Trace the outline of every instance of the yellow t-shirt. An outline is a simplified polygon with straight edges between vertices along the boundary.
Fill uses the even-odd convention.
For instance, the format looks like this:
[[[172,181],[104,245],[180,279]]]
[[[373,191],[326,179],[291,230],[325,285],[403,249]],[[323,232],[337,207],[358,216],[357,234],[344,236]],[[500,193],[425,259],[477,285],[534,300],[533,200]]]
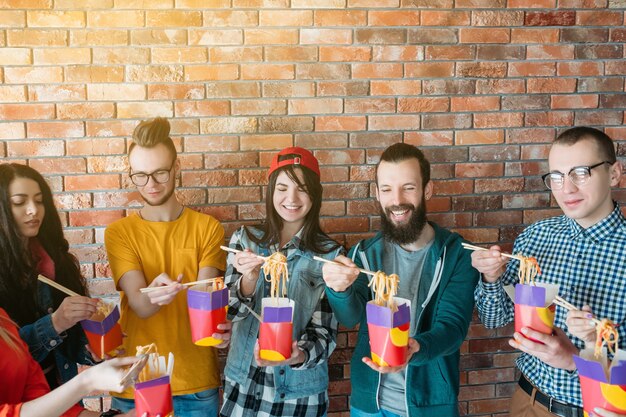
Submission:
[[[112,223],[105,231],[105,243],[114,280],[118,289],[120,277],[129,271],[136,270],[143,272],[147,285],[163,272],[167,273],[173,281],[182,272],[184,282],[196,281],[199,268],[210,267],[225,270],[225,254],[220,248],[224,240],[224,229],[218,221],[210,216],[185,208],[178,219],[168,222],[157,222],[147,221],[135,214]],[[220,382],[217,354],[215,348],[197,346],[192,343],[186,297],[186,292],[180,292],[170,304],[162,306],[157,313],[146,319],[139,318],[129,306],[127,297],[121,292],[121,326],[127,336],[124,340],[124,347],[128,355],[134,355],[137,346],[156,342],[159,354],[167,356],[169,351],[175,355],[175,362],[171,385],[173,395],[183,395],[218,387]],[[130,388],[119,396],[125,398],[134,398]]]

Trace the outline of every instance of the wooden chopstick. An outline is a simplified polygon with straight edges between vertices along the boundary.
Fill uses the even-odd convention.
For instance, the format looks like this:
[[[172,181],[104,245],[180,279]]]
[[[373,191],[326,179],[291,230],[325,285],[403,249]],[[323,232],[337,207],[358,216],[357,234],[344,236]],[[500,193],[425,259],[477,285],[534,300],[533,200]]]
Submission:
[[[239,253],[243,252],[243,251],[235,249],[225,246],[220,246],[220,247],[222,250],[234,253]],[[259,258],[265,260],[266,260],[270,257],[263,256],[256,254],[254,255],[258,257]]]
[[[250,307],[246,304],[242,302],[241,301],[241,305],[243,305],[249,312],[251,314],[260,322],[264,322],[263,321],[260,315],[257,313]]]
[[[189,286],[194,286],[200,284],[209,283],[213,282],[218,278],[223,278],[221,277],[214,277],[216,278],[212,278],[184,283],[180,284],[186,287]],[[162,289],[168,285],[164,286],[153,287],[149,287],[141,288],[139,291],[142,293],[147,293],[155,291]]]
[[[125,385],[128,381],[130,379],[134,377],[136,378],[141,370],[146,364],[148,360],[148,356],[149,355],[145,354],[140,356],[142,358],[129,367],[125,374],[120,381],[120,385]]]
[[[557,295],[554,299],[553,302],[554,304],[562,307],[569,311],[575,310],[579,310],[578,308],[561,297]],[[599,324],[602,322],[601,321],[595,318],[591,318],[591,319],[595,324]]]
[[[70,296],[81,296],[81,294],[79,294],[65,287],[46,277],[41,274],[37,276],[38,280],[50,286],[55,288],[60,291]]]
[[[470,250],[477,250],[486,251],[490,249],[482,247],[481,247],[462,242],[463,249],[464,248]],[[501,252],[501,256],[507,257],[512,259],[523,260],[523,257],[518,255],[514,255]]]
[[[346,265],[330,260],[325,259],[314,255],[313,259],[322,262],[338,265],[342,266],[346,266]],[[367,274],[372,276],[376,275],[376,273],[371,271],[359,268],[356,268],[362,273]]]

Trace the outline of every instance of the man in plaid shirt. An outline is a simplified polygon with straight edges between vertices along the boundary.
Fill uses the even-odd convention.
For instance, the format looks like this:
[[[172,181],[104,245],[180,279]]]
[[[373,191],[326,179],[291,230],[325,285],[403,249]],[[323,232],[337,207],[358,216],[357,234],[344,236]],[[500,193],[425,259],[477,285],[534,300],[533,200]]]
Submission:
[[[622,172],[621,162],[617,161],[613,141],[601,131],[586,127],[577,127],[565,131],[558,136],[551,148],[548,161],[550,172],[542,177],[565,215],[537,222],[525,229],[515,241],[513,253],[536,258],[541,268],[540,282],[559,284],[562,297],[584,310],[569,312],[557,306],[553,335],[546,335],[525,327],[515,334],[509,345],[523,352],[516,362],[522,374],[510,408],[510,416],[553,416],[576,417],[583,416],[580,385],[573,358],[587,343],[595,339],[595,327],[590,320],[594,317],[607,318],[622,328],[626,320],[626,304],[622,301],[626,290],[626,220],[617,203],[612,200],[611,187],[619,185]],[[520,263],[501,257],[500,246],[492,246],[489,251],[477,251],[472,254],[472,264],[483,276],[474,294],[481,321],[489,328],[504,326],[514,319],[514,304],[505,294],[503,286],[516,283]],[[620,415],[596,408],[594,415],[612,417]],[[626,348],[625,339],[621,338],[619,348]]]

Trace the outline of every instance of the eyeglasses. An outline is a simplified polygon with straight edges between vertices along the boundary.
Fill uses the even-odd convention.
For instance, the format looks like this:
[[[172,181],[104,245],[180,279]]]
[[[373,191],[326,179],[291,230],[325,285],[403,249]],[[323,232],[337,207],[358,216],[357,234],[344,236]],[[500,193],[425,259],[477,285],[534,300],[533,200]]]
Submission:
[[[168,170],[162,169],[151,172],[153,173],[148,173],[140,172],[129,174],[130,179],[135,185],[140,187],[145,186],[148,182],[151,177],[155,182],[159,184],[163,184],[168,182],[170,178],[170,173],[174,166],[176,160],[174,160]]]
[[[558,171],[554,171],[543,175],[542,178],[547,188],[551,190],[559,190],[563,188],[565,175],[575,186],[582,186],[587,183],[591,176],[591,170],[602,165],[607,164],[611,165],[612,163],[608,161],[603,161],[591,166],[579,166],[571,168],[567,175]]]

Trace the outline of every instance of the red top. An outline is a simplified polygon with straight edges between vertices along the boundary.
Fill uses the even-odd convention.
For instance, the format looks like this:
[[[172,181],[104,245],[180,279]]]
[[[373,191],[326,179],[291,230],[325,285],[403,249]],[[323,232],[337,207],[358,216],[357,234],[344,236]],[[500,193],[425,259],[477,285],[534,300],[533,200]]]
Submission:
[[[19,337],[18,329],[9,322],[9,318],[5,311],[0,308],[0,326],[16,337],[20,342],[17,347],[21,352],[15,351],[4,339],[0,338],[0,386],[0,417],[19,417],[21,408],[23,403],[42,396],[50,391],[44,375],[38,363],[31,357],[27,345]],[[75,405],[61,416],[65,417],[75,417],[83,411],[82,407]]]

